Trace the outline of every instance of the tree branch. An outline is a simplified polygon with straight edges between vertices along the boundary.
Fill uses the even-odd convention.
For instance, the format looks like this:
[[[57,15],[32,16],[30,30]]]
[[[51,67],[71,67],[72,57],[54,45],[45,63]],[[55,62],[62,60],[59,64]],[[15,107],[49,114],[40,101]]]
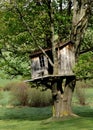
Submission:
[[[17,5],[16,4],[15,8],[17,11],[20,17],[20,18],[26,27],[30,35],[33,39],[34,43],[35,41],[35,45],[37,45],[37,46],[43,53],[47,58],[50,64],[53,66],[53,62],[52,61],[49,57],[45,52],[43,48],[38,45],[36,40],[32,34],[31,30],[29,26],[26,22],[22,14]]]
[[[83,54],[89,52],[89,51],[93,51],[93,47],[80,51],[79,55],[80,54]]]
[[[79,77],[81,78],[77,77],[76,80],[76,81],[85,80],[89,79],[87,80],[93,79],[93,76],[88,76],[84,77]]]
[[[86,1],[78,0],[74,0],[74,7],[73,12],[74,12],[72,24],[71,39],[72,42],[75,43],[75,47],[76,57],[78,56],[81,42],[83,37],[83,35],[87,26],[89,15],[88,11],[89,9],[89,3],[84,2]],[[82,1],[82,3],[79,7],[79,5]]]
[[[40,51],[41,49],[43,53],[46,57],[51,65],[54,66],[53,61],[52,63],[49,57],[41,47],[39,45]]]

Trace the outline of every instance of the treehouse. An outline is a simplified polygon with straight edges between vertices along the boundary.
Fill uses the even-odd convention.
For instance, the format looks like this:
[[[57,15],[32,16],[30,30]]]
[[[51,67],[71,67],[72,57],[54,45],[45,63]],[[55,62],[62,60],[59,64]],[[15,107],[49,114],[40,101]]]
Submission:
[[[58,57],[58,75],[53,75],[53,66],[50,65],[52,64],[50,64],[48,59],[41,50],[37,51],[35,51],[30,55],[31,63],[31,77],[32,77],[30,81],[36,81],[42,79],[40,80],[45,79],[46,81],[46,78],[53,77],[61,77],[72,76],[74,75],[73,71],[73,67],[75,63],[74,47],[72,42],[71,44],[70,40],[69,42],[62,44],[64,43],[60,43],[60,44],[56,46]],[[48,48],[44,49],[45,53],[49,56],[52,61],[53,61],[52,54],[52,48]]]

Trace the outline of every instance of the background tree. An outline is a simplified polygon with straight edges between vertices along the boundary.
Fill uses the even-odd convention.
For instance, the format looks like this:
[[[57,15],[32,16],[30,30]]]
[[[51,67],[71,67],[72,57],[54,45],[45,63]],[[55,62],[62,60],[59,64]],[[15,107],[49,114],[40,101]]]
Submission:
[[[80,47],[85,47],[85,44],[80,44],[82,43],[83,35],[87,26],[91,7],[90,6],[92,1],[84,0],[73,0],[75,1],[67,0],[58,0],[54,1],[50,0],[46,0],[24,1],[20,1],[18,0],[16,1],[2,3],[2,7],[0,11],[1,17],[0,23],[2,26],[0,33],[1,34],[0,39],[0,43],[2,63],[1,65],[5,68],[5,71],[9,73],[14,76],[19,74],[25,76],[26,76],[30,75],[29,70],[29,66],[28,57],[29,53],[30,53],[37,48],[41,49],[42,51],[42,47],[52,46],[53,63],[51,62],[53,66],[53,73],[54,75],[58,74],[58,64],[57,53],[55,47],[57,43],[69,39],[74,45],[75,49],[76,61],[78,57],[80,52]],[[64,92],[58,88],[62,84],[62,80],[54,82],[53,83],[52,88],[54,103],[54,116],[57,117],[71,115],[73,115],[71,108],[71,105],[72,93],[74,89],[75,85],[75,79],[74,77],[68,78],[67,76]],[[58,36],[58,38],[55,42],[55,36]]]

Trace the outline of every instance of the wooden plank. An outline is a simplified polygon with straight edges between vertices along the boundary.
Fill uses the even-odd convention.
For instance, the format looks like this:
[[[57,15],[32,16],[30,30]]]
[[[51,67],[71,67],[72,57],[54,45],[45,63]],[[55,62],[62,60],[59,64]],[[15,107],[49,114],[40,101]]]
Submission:
[[[46,57],[44,55],[44,66],[42,68],[40,65],[40,60],[39,56],[37,57],[32,58],[32,67],[31,65],[32,71],[32,78],[36,78],[42,76],[43,75],[47,75],[48,73],[48,61]]]
[[[60,62],[59,60],[60,65],[59,66],[59,74],[65,75],[69,75],[73,73],[72,68],[73,70],[73,65],[75,65],[75,57],[73,51],[73,46],[70,47],[69,45],[65,47],[66,48],[61,49],[59,53],[59,57],[62,57],[58,59],[62,61]]]
[[[34,78],[38,76],[38,71],[40,70],[40,66],[39,57],[34,57],[36,58],[32,58],[31,62],[32,60],[32,65],[31,63],[32,67],[31,65],[32,71],[32,78]]]
[[[66,76],[68,75],[48,75],[39,77],[32,79],[26,80],[23,82],[31,82],[42,81],[48,79],[50,81],[52,81],[55,77],[55,79],[58,78],[63,78],[63,79],[67,77],[71,77],[72,75],[72,77],[76,75],[72,74],[70,75]]]
[[[44,71],[44,75],[48,75],[48,58],[47,60],[46,56],[44,56],[44,65],[45,63]]]

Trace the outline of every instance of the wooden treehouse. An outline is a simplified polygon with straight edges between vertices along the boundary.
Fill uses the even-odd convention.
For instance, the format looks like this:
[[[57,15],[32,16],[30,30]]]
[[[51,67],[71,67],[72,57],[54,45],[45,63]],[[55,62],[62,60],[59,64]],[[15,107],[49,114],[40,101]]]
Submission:
[[[48,82],[52,82],[50,81],[54,79],[52,78],[61,78],[59,77],[66,78],[68,76],[74,76],[73,69],[74,64],[75,66],[75,60],[74,49],[73,42],[72,44],[69,40],[69,42],[62,44],[64,43],[61,43],[56,47],[58,56],[58,75],[53,75],[53,68],[49,62],[47,58],[43,53],[41,50],[35,51],[30,55],[31,63],[31,80],[27,80],[29,81],[36,82],[40,82],[42,84],[46,84]],[[52,48],[47,48],[43,50],[47,53],[46,54],[52,59],[50,60],[54,59],[52,57]]]

